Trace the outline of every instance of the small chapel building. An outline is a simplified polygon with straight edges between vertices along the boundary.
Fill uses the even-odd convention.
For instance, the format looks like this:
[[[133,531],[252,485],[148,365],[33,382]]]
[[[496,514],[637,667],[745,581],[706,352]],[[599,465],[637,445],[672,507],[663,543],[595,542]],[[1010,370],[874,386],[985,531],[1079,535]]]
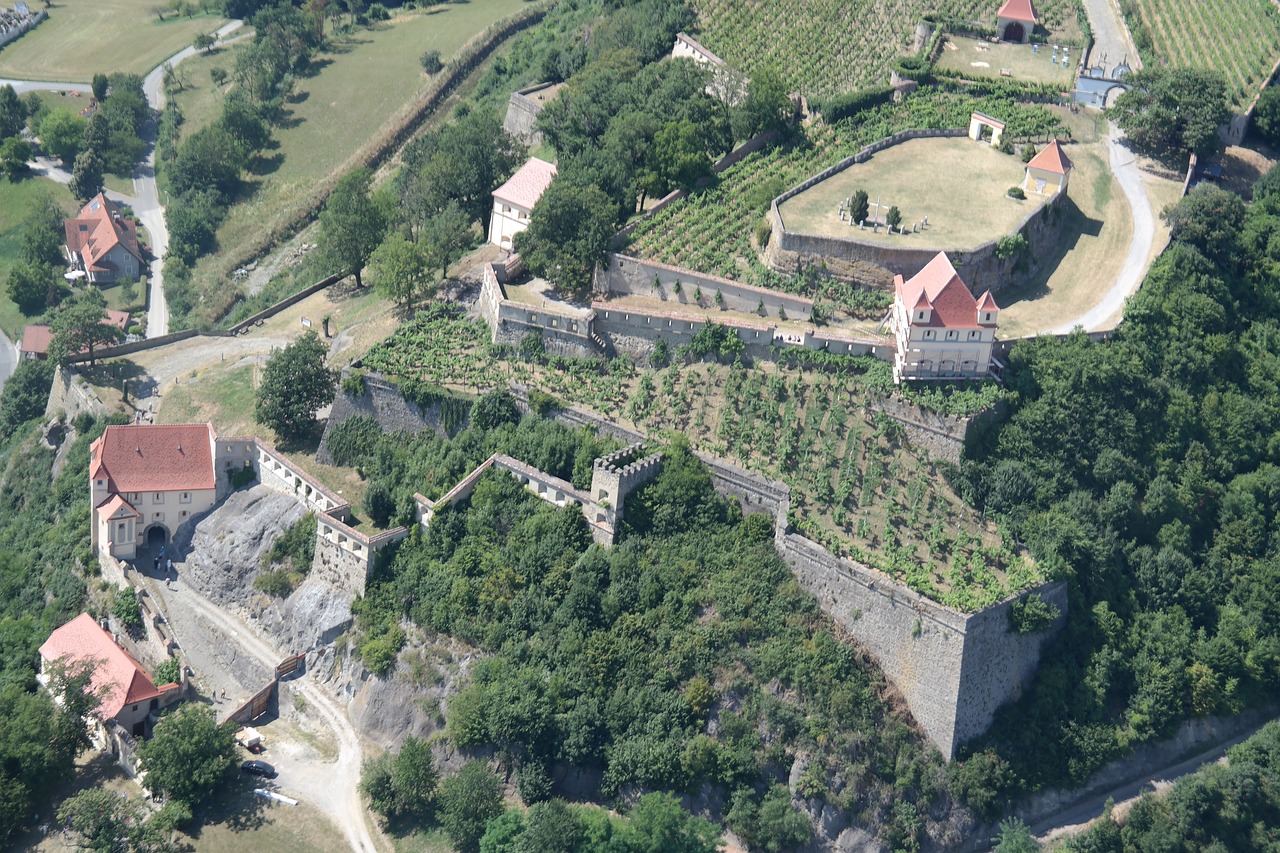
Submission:
[[[1038,19],[1032,4],[1031,0],[1006,0],[997,13],[997,31],[999,38],[1005,41],[1019,43],[1026,43],[1035,29]]]
[[[1069,175],[1074,166],[1056,139],[1034,156],[1026,165],[1023,191],[1052,196],[1067,189]]]
[[[894,383],[910,380],[984,379],[990,374],[992,352],[1000,309],[989,291],[976,299],[944,253],[940,252],[916,275],[906,280],[900,275],[894,277],[895,290],[892,314],[892,323],[896,344]]]
[[[492,193],[494,202],[489,229],[489,242],[506,250],[512,250],[514,236],[527,228],[532,210],[558,172],[555,164],[531,157],[512,177]]]

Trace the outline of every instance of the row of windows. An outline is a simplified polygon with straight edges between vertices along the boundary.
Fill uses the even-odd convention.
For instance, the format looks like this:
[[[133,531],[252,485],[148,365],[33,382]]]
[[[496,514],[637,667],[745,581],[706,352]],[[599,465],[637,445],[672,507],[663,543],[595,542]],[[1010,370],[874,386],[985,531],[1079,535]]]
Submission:
[[[967,340],[972,341],[982,341],[982,332],[979,330],[969,330]],[[944,339],[951,341],[959,340],[959,334],[958,330],[948,330]],[[936,330],[930,329],[926,329],[923,334],[924,340],[936,340]]]

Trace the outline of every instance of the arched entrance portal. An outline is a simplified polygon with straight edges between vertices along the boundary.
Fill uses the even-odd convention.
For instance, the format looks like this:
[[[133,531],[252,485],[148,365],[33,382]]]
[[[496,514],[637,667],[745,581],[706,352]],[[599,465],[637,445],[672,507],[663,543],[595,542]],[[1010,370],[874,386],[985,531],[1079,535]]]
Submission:
[[[162,524],[156,523],[147,529],[145,535],[145,541],[147,546],[151,551],[153,555],[158,554],[160,549],[169,544],[169,537],[167,529]]]
[[[1003,37],[1005,41],[1021,43],[1025,40],[1025,28],[1021,23],[1015,22],[1010,22],[1005,28]]]

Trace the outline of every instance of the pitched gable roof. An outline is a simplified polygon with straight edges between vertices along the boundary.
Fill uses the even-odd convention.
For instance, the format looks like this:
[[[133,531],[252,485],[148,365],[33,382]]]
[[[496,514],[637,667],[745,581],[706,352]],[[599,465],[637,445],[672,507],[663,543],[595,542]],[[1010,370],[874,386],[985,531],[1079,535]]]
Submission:
[[[122,246],[142,264],[142,258],[137,244],[136,223],[119,216],[119,207],[100,193],[84,206],[75,218],[64,220],[64,229],[68,250],[81,256],[86,268],[97,271],[114,270],[116,265],[104,256],[117,246]]]
[[[169,425],[111,425],[91,447],[90,479],[108,479],[111,492],[149,492],[215,489],[216,481],[212,452],[213,427],[209,424]]]
[[[86,612],[54,631],[39,650],[42,658],[49,663],[64,657],[72,662],[96,661],[90,685],[96,691],[101,691],[103,699],[97,713],[102,719],[109,720],[117,716],[125,706],[140,703],[163,695],[167,691],[158,689],[151,678],[137,661],[122,648]]]
[[[492,193],[495,198],[531,211],[543,193],[551,183],[557,173],[556,165],[537,158],[530,158],[513,176]]]
[[[24,327],[22,338],[19,348],[20,352],[46,356],[52,339],[51,326],[44,324],[31,324]]]
[[[932,312],[929,321],[922,323],[913,320],[912,325],[924,325],[942,327],[976,327],[977,311],[977,302],[954,268],[946,254],[940,251],[919,273],[907,280],[895,275],[895,289],[904,305],[917,306],[921,299],[927,299]]]
[[[102,519],[111,519],[119,513],[119,518],[138,517],[138,511],[120,495],[116,494],[96,509]]]
[[[1054,140],[1027,163],[1026,169],[1038,169],[1056,174],[1065,175],[1073,168],[1073,164],[1063,151],[1058,141]]]
[[[1006,0],[997,13],[997,17],[1026,22],[1035,23],[1038,19],[1034,10],[1031,0]]]

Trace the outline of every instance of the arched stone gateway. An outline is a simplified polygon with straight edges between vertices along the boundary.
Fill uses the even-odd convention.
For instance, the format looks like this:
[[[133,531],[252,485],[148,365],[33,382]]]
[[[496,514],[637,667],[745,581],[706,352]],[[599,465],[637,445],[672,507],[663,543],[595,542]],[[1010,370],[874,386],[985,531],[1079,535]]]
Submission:
[[[1004,27],[1003,38],[1006,41],[1021,43],[1025,40],[1026,33],[1023,24],[1016,22],[1011,22]]]
[[[158,553],[158,548],[169,544],[170,538],[170,534],[166,526],[162,523],[156,522],[146,528],[144,535],[144,540],[148,548],[152,549],[153,553]]]

